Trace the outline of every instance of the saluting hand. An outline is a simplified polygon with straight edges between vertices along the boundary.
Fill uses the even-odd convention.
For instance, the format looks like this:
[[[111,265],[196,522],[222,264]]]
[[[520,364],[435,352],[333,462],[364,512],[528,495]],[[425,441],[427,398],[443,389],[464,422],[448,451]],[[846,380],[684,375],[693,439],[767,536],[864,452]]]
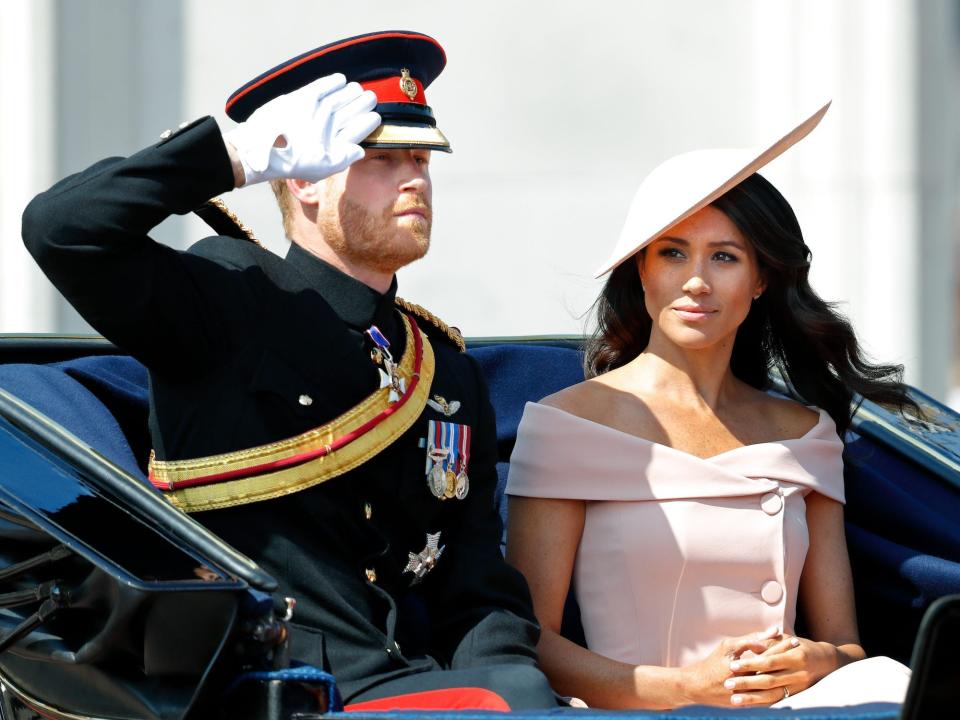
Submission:
[[[223,135],[229,152],[232,147],[231,159],[240,164],[243,178],[235,167],[237,186],[284,178],[295,178],[316,182],[345,169],[365,155],[359,143],[380,124],[380,116],[372,110],[378,102],[373,91],[364,91],[356,82],[347,83],[344,75],[338,73],[321,78],[293,92],[279,96],[261,106],[244,122]]]

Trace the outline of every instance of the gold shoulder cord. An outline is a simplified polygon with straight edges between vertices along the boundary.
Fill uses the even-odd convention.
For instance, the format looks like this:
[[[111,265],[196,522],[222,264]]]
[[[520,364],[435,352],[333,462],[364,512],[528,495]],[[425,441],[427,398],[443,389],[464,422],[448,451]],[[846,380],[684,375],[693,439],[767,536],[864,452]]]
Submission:
[[[260,247],[265,249],[261,242],[256,239],[251,229],[243,223],[235,213],[230,210],[222,199],[218,197],[210,200],[193,212],[206,223],[218,234],[249,241]]]
[[[449,325],[432,313],[421,306],[396,296],[395,301],[395,305],[401,309],[431,324],[450,339],[457,347],[461,353],[466,350],[464,338],[458,329]]]

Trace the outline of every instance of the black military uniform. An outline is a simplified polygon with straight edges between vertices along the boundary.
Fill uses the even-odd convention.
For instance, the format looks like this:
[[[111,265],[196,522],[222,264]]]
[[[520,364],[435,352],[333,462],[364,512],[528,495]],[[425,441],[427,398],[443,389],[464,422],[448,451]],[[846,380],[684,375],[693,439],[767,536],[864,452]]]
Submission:
[[[250,448],[296,436],[341,415],[380,385],[366,329],[375,325],[388,338],[394,358],[404,354],[406,338],[393,286],[383,296],[293,244],[285,260],[251,242],[220,236],[205,238],[184,254],[150,240],[148,232],[171,213],[186,213],[235,186],[231,166],[217,122],[207,117],[130,157],[108,159],[64,180],[34,199],[22,217],[24,242],[50,279],[92,326],[146,365],[150,372],[150,428],[158,461],[178,461]],[[321,483],[274,499],[199,512],[195,517],[278,579],[282,595],[295,598],[292,656],[333,672],[346,701],[376,697],[383,682],[441,668],[457,670],[506,664],[535,674],[529,707],[550,704],[549,691],[534,667],[538,631],[524,579],[503,561],[498,546],[501,527],[491,499],[496,486],[494,417],[477,364],[457,346],[457,335],[420,318],[435,357],[435,373],[429,393],[434,400],[398,439],[357,468]],[[429,489],[425,472],[429,420],[471,427],[469,491],[463,499],[438,499]],[[434,569],[421,579],[405,567],[435,532],[443,549]]]

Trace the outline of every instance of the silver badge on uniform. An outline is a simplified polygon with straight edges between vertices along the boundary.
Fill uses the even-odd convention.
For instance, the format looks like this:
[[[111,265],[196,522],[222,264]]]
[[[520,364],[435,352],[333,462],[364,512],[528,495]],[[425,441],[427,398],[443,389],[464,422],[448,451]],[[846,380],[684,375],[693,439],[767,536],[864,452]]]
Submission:
[[[436,565],[446,546],[439,546],[439,540],[442,532],[438,532],[433,534],[427,533],[426,538],[426,547],[417,554],[408,551],[408,562],[403,571],[404,573],[409,572],[413,573],[415,577],[413,582],[416,583],[423,579]]]
[[[429,420],[426,446],[426,481],[430,492],[439,499],[444,500],[456,497],[461,500],[465,498],[469,492],[468,461],[469,463],[471,430],[470,426],[450,422]]]
[[[448,401],[440,395],[435,394],[432,399],[427,399],[427,405],[446,416],[450,416],[454,414],[459,410],[461,404],[458,400]]]

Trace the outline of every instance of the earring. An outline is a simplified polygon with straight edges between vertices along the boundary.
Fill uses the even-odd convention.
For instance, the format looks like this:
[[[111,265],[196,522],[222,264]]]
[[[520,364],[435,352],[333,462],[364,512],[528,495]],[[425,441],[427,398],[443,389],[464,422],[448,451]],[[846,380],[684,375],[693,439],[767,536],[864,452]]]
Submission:
[[[753,299],[754,301],[758,299],[763,294],[758,292],[757,294],[753,296]]]

